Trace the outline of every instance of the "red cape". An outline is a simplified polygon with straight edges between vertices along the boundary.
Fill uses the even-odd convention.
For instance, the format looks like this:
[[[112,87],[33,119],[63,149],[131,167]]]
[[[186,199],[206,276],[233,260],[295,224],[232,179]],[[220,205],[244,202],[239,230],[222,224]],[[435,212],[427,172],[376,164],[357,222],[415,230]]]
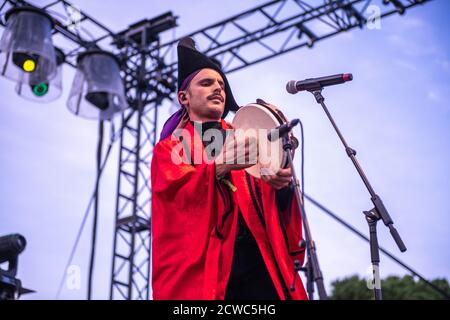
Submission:
[[[238,208],[256,241],[276,289],[281,299],[308,299],[300,277],[296,275],[294,291],[285,292],[282,287],[291,288],[294,275],[294,260],[299,260],[302,266],[304,259],[304,251],[299,250],[298,244],[302,237],[301,221],[295,197],[290,208],[284,212],[278,212],[275,195],[275,189],[265,182],[249,175],[243,170],[231,171],[231,181],[237,189],[234,193],[223,182],[219,182],[215,176],[215,164],[206,162],[191,165],[187,162],[204,151],[203,142],[190,122],[186,125],[183,143],[171,136],[161,141],[155,146],[151,168],[152,198],[152,286],[154,299],[224,299],[231,268],[237,227]],[[222,128],[230,128],[229,124],[222,120]],[[230,206],[230,198],[234,205]]]

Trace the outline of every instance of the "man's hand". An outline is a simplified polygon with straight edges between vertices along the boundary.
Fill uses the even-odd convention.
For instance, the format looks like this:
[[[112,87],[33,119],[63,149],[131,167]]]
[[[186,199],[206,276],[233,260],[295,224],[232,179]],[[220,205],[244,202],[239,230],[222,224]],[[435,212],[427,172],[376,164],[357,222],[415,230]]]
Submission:
[[[261,175],[261,179],[266,182],[270,184],[272,186],[277,190],[281,189],[289,185],[290,182],[292,178],[292,169],[290,167],[283,169],[279,169],[279,171],[275,173],[271,173],[271,172],[266,170],[262,170]]]
[[[221,152],[215,160],[216,166],[216,176],[222,177],[232,170],[238,170],[250,167],[257,163],[258,148],[256,137],[251,137],[243,135],[237,135],[231,134],[226,139]]]

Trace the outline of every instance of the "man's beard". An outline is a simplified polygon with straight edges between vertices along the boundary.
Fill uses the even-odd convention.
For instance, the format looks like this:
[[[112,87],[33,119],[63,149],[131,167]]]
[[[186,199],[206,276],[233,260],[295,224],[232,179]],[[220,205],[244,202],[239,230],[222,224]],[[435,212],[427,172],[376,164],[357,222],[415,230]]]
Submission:
[[[205,113],[203,114],[209,118],[214,118],[218,120],[220,120],[224,110],[224,106],[223,108],[222,105],[210,103],[209,102],[204,110],[205,110]],[[207,101],[210,102],[210,100]]]

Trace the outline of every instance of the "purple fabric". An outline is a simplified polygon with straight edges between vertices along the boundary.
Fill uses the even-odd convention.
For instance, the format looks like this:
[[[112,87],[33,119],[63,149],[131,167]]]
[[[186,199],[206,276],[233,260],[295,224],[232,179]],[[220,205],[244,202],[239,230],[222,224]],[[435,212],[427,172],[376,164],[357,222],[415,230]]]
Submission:
[[[192,80],[201,70],[202,69],[193,72],[187,77],[185,79],[182,83],[181,88],[180,86],[179,91],[185,91],[188,85]]]
[[[160,136],[160,140],[162,140],[166,138],[171,135],[176,128],[177,126],[180,122],[182,118],[183,111],[183,107],[181,107],[178,111],[171,115],[165,123],[162,129]]]
[[[171,135],[181,121],[183,113],[183,107],[184,109],[183,105],[179,110],[170,116],[163,126],[160,136],[160,140],[162,140],[166,138]],[[201,70],[202,69],[195,71],[188,76],[183,82],[180,88],[179,87],[179,91],[184,91],[192,80]]]

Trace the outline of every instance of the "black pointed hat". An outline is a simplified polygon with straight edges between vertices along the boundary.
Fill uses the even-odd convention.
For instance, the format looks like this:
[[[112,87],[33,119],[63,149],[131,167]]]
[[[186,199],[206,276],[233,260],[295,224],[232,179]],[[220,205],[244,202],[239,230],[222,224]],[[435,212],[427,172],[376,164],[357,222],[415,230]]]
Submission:
[[[178,57],[178,90],[180,90],[184,81],[193,73],[205,68],[209,68],[218,72],[222,77],[224,82],[226,95],[224,112],[221,118],[225,118],[230,110],[236,112],[239,108],[234,98],[228,81],[219,64],[199,51],[195,47],[195,43],[191,37],[185,37],[179,41],[177,49]]]

